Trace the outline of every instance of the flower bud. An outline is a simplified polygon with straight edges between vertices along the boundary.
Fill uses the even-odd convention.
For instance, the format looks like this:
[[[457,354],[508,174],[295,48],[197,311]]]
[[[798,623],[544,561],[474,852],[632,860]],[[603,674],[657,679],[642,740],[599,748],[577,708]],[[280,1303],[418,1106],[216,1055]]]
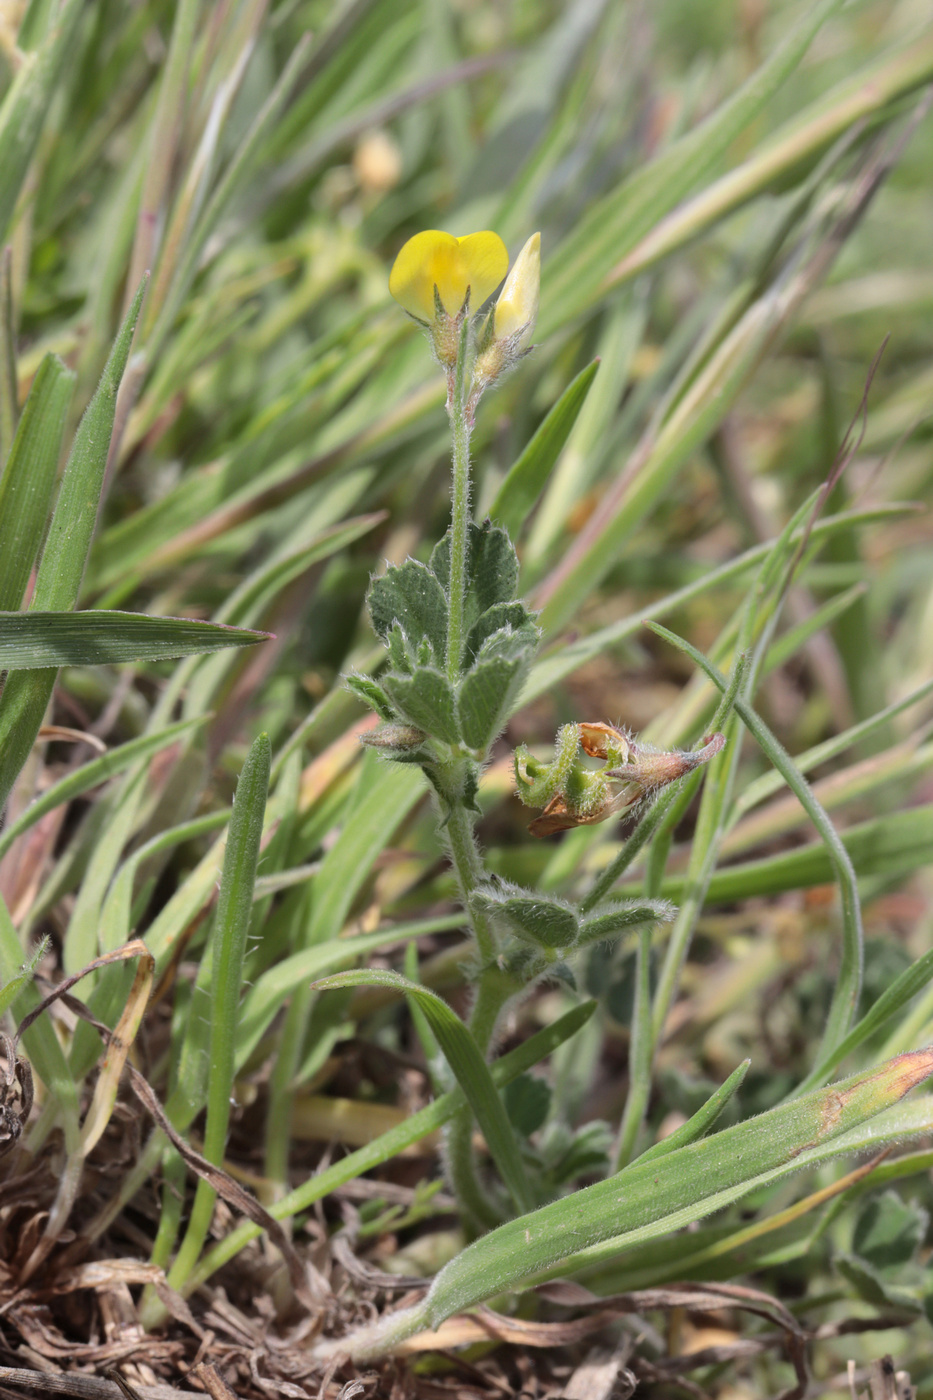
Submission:
[[[393,751],[404,753],[411,753],[421,748],[427,737],[423,731],[412,725],[393,723],[385,723],[373,730],[360,735],[360,742],[367,746],[383,751],[389,754]]]
[[[494,308],[493,335],[495,340],[509,340],[520,334],[524,341],[532,333],[538,314],[540,284],[540,233],[535,233],[526,242],[511,269]]]

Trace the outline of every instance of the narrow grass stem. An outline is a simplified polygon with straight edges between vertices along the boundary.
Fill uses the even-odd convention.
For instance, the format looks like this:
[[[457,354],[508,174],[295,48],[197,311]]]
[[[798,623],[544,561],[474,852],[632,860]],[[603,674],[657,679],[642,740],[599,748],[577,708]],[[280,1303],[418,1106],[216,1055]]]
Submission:
[[[727,742],[723,751],[711,763],[702,796],[687,878],[687,890],[671,932],[654,1000],[653,1033],[655,1044],[660,1042],[667,1017],[676,995],[682,968],[718,857],[738,755],[738,726],[733,718],[726,727]]]
[[[447,672],[452,685],[459,678],[463,638],[463,624],[468,536],[470,519],[470,439],[471,427],[467,404],[467,373],[469,318],[465,315],[459,338],[457,361],[450,378],[447,409],[452,431],[452,484],[451,545],[447,650]]]
[[[632,1157],[637,1137],[645,1115],[650,1094],[654,1053],[654,1038],[652,1026],[650,971],[653,926],[649,924],[640,927],[636,960],[635,997],[630,1034],[629,1071],[629,1089],[617,1140],[613,1170],[617,1172],[627,1166]]]
[[[820,1062],[829,1057],[845,1037],[861,992],[864,939],[857,883],[851,859],[835,827],[790,756],[747,701],[737,695],[734,707],[743,724],[795,794],[824,842],[839,884],[842,910],[843,938],[836,984],[818,1057]],[[652,629],[692,658],[723,693],[727,688],[728,682],[703,654],[658,624],[652,624]]]

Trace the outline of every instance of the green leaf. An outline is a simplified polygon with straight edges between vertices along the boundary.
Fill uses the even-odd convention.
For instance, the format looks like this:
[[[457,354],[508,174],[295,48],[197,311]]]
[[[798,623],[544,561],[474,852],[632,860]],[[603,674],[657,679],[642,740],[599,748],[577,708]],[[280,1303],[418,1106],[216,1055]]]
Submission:
[[[395,709],[428,734],[452,744],[459,743],[460,735],[457,723],[455,697],[449,682],[443,673],[423,666],[407,676],[388,672],[382,679],[383,688]]]
[[[504,918],[515,933],[539,946],[562,949],[572,947],[576,942],[579,930],[578,919],[572,907],[564,901],[521,890],[515,886],[483,886],[475,897],[486,908]]]
[[[418,643],[427,638],[433,650],[435,661],[442,662],[446,654],[447,622],[447,602],[443,587],[431,569],[414,559],[408,559],[402,566],[390,566],[383,576],[374,580],[370,590],[368,602],[374,629],[383,642],[387,642],[394,623],[400,626],[408,642],[416,651]]]
[[[57,472],[66,418],[76,377],[57,356],[49,354],[43,358],[30,390],[0,482],[0,610],[14,610],[20,607],[33,565],[46,528]]]
[[[221,1161],[225,1144],[237,1048],[237,1030],[243,986],[242,972],[266,808],[271,754],[268,736],[261,733],[253,743],[240,774],[232,809],[212,935],[210,1071],[208,1114],[204,1136],[204,1152],[210,1161]]]
[[[503,1098],[509,1119],[518,1132],[527,1138],[540,1128],[546,1120],[551,1104],[552,1092],[546,1081],[537,1076],[523,1074],[511,1082],[504,1091]]]
[[[897,975],[873,1002],[867,1012],[829,1056],[817,1064],[801,1086],[801,1090],[816,1086],[827,1079],[835,1067],[899,1012],[933,977],[933,948]],[[921,823],[919,831],[916,822],[912,821],[917,809],[896,815],[900,818],[899,826],[910,828],[913,835],[922,837],[926,823]],[[866,824],[871,829],[880,828],[890,842],[896,835],[888,831],[890,818]],[[853,856],[856,869],[860,868],[859,858],[850,850],[849,833],[843,833],[843,839]],[[933,839],[933,821],[929,825],[930,838]],[[932,818],[933,811],[926,809]],[[896,847],[900,853],[904,848]]]
[[[677,912],[676,906],[665,900],[651,900],[647,901],[625,900],[603,907],[602,912],[586,919],[581,928],[580,944],[594,943],[613,937],[630,928],[649,923],[667,923],[673,920]]]
[[[705,175],[715,167],[734,141],[751,128],[758,113],[797,68],[818,30],[839,7],[841,0],[825,0],[808,10],[785,40],[728,100],[644,167],[638,169],[602,199],[591,204],[549,261],[547,292],[539,322],[539,333],[543,339],[600,296],[613,269],[650,229],[701,184]]]
[[[866,1260],[838,1252],[833,1261],[834,1267],[852,1286],[860,1299],[876,1308],[896,1308],[915,1313],[922,1312],[922,1304],[919,1297],[893,1284],[882,1276]]]
[[[317,991],[362,986],[382,986],[401,992],[417,1001],[430,1025],[457,1081],[473,1110],[494,1160],[520,1211],[530,1210],[532,1197],[526,1178],[517,1142],[487,1065],[469,1030],[444,1001],[434,993],[394,972],[362,969],[334,975],[315,984]]]
[[[394,717],[386,695],[380,686],[368,676],[354,673],[346,677],[345,682],[347,689],[377,714],[385,721],[390,722]]]
[[[900,812],[892,812],[883,817],[851,826],[841,833],[842,842],[858,875],[863,878],[880,877],[891,880],[927,865],[933,838],[933,803]],[[745,899],[826,884],[834,878],[834,867],[824,844],[818,841],[767,857],[726,866],[716,871],[710,881],[705,902],[709,904],[734,903]],[[683,897],[686,887],[685,877],[672,875],[664,878],[660,889],[663,895],[676,901]],[[847,1037],[821,1057],[820,1064],[833,1064],[849,1042]],[[621,886],[621,892],[640,893],[641,881]]]
[[[740,1087],[751,1064],[750,1059],[745,1059],[732,1073],[723,1084],[690,1119],[667,1137],[655,1143],[637,1158],[637,1165],[641,1166],[646,1162],[665,1155],[703,1137],[714,1124]]]
[[[18,838],[41,818],[56,807],[81,795],[123,771],[133,763],[147,758],[172,744],[178,738],[201,726],[206,722],[203,717],[192,720],[181,721],[130,741],[82,765],[77,771],[69,773],[45,791],[14,821],[7,826],[0,835],[0,858],[4,855]]]
[[[860,903],[855,873],[848,851],[830,819],[807,782],[777,738],[752,708],[739,694],[733,705],[743,724],[798,798],[822,838],[840,888],[843,932],[841,958],[821,1047],[820,1059],[828,1058],[843,1040],[858,1002],[861,987],[864,939]],[[723,694],[727,691],[728,681],[703,654],[659,624],[649,623],[649,627],[691,658]]]
[[[288,1219],[347,1182],[393,1158],[404,1149],[445,1125],[463,1111],[466,1101],[462,1090],[458,1087],[402,1121],[372,1142],[311,1176],[284,1198],[270,1206],[270,1214],[277,1219]],[[503,1087],[571,1039],[592,1018],[597,1006],[596,1001],[586,1001],[572,1008],[552,1024],[537,1032],[491,1065],[490,1070],[494,1084]],[[261,1232],[260,1226],[245,1221],[233,1230],[209,1252],[185,1289],[188,1294]]]
[[[491,656],[478,660],[463,678],[458,691],[458,705],[461,731],[465,742],[473,749],[485,751],[499,733],[508,718],[513,699],[523,683],[531,662],[531,652],[527,649],[523,655],[511,660],[502,656]]]
[[[109,453],[118,392],[129,354],[147,282],[143,280],[116,338],[97,389],[77,429],[60,488],[57,502],[37,573],[32,608],[38,611],[70,611],[77,602],[96,519]],[[36,739],[54,686],[55,674],[51,669],[18,672],[9,677],[0,700],[0,810],[5,805],[11,789]]]
[[[527,704],[551,691],[558,682],[577,671],[594,658],[623,643],[638,632],[648,619],[670,615],[718,586],[730,584],[761,563],[773,550],[776,541],[770,540],[751,548],[713,569],[705,569],[689,583],[644,606],[636,612],[575,641],[564,643],[560,648],[551,650],[537,662],[521,697],[521,703]],[[845,512],[825,517],[814,524],[810,534],[811,542],[832,537],[838,532],[876,520],[895,517],[913,509],[908,504],[892,504],[864,511]],[[796,542],[804,536],[800,529],[791,536]]]
[[[598,358],[578,374],[551,409],[505,477],[489,511],[490,516],[505,528],[511,536],[517,537],[535,504],[574,425],[600,364]]]
[[[517,589],[519,568],[517,556],[508,534],[487,519],[480,524],[471,522],[468,536],[466,566],[467,590],[464,623],[467,634],[480,615],[497,603],[506,603],[513,600]],[[445,590],[449,587],[450,567],[450,530],[435,547],[430,558],[430,567]]]
[[[269,737],[263,733],[254,741],[239,776],[231,817],[211,942],[209,978],[209,1049],[207,1059],[208,1088],[203,1153],[209,1162],[222,1163],[227,1138],[236,1059],[246,943],[252,915],[254,888],[266,808],[271,758]],[[186,1234],[169,1274],[173,1288],[183,1282],[198,1258],[209,1228],[217,1193],[208,1180],[199,1179]],[[192,1002],[192,1018],[200,1017],[201,999]]]
[[[201,621],[112,611],[87,610],[82,612],[58,611],[0,612],[0,670],[16,671],[70,665],[94,665],[165,659],[255,644],[270,639],[270,634]]]
[[[19,971],[0,985],[0,1017],[4,1016],[13,1005],[21,991],[33,981],[39,964],[50,948],[50,938],[42,937],[32,955],[26,959]]]
[[[852,1239],[852,1250],[873,1267],[879,1269],[895,1267],[907,1263],[925,1239],[929,1218],[927,1212],[915,1204],[905,1202],[896,1192],[890,1190],[869,1200],[863,1208],[856,1223]]]
[[[757,1180],[805,1167],[807,1159],[884,1110],[933,1072],[933,1051],[921,1051],[812,1093],[647,1163],[637,1162],[619,1176],[614,1176],[502,1226],[467,1247],[437,1275],[424,1304],[412,1311],[411,1324],[436,1328],[447,1317],[517,1285],[521,1281],[612,1237],[620,1254],[626,1245],[696,1220],[745,1193]]]
[[[538,634],[531,615],[521,601],[496,604],[481,614],[469,631],[464,649],[464,658],[467,664],[475,660],[484,644],[499,633],[516,638],[520,649],[536,642]]]

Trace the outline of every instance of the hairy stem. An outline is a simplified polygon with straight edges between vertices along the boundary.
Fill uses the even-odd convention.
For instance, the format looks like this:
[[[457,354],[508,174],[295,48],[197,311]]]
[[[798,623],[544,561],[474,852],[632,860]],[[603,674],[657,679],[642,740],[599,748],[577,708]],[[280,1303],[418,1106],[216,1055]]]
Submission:
[[[483,882],[485,874],[475,839],[470,815],[461,800],[455,798],[451,803],[446,832],[452,860],[462,901],[469,916],[476,939],[479,957],[483,965],[494,958],[497,951],[495,932],[489,917],[475,905],[473,897],[478,886]]]
[[[451,546],[447,651],[447,672],[452,685],[459,679],[462,650],[467,547],[470,518],[470,458],[469,454],[471,425],[467,405],[468,388],[467,373],[469,318],[465,316],[460,334],[456,365],[449,379],[447,409],[452,431],[452,483]]]

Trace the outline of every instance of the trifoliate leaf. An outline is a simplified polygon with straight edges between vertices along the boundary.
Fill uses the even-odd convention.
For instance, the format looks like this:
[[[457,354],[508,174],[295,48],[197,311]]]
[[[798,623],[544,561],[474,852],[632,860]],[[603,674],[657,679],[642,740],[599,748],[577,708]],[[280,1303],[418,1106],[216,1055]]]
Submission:
[[[408,675],[390,673],[383,678],[384,689],[394,707],[415,725],[431,736],[453,743],[458,743],[460,738],[456,717],[456,708],[453,690],[444,674],[429,668],[421,668]]]
[[[850,1284],[861,1299],[877,1308],[889,1306],[911,1312],[922,1312],[923,1304],[917,1295],[889,1281],[862,1258],[839,1253],[833,1260],[835,1268]]]
[[[496,736],[508,717],[512,700],[523,682],[530,663],[530,653],[523,653],[517,658],[493,657],[478,661],[464,677],[459,687],[458,702],[461,731],[465,742],[472,748],[484,751]]]
[[[519,568],[516,554],[508,534],[487,519],[480,525],[471,522],[468,538],[466,565],[467,595],[465,611],[465,627],[469,630],[480,615],[496,603],[513,601],[516,592]],[[451,538],[449,530],[432,552],[430,566],[445,592],[449,587],[450,575]]]
[[[383,576],[373,581],[369,595],[369,607],[374,629],[384,642],[387,642],[394,623],[400,624],[410,645],[416,648],[425,639],[430,643],[436,660],[442,662],[446,653],[447,623],[447,600],[443,589],[434,572],[419,561],[408,559],[401,567],[390,566]]]
[[[538,632],[531,615],[520,601],[504,603],[497,603],[482,613],[470,629],[465,646],[465,660],[467,664],[474,661],[487,640],[500,633],[517,639],[516,646],[523,647],[537,642]]]

